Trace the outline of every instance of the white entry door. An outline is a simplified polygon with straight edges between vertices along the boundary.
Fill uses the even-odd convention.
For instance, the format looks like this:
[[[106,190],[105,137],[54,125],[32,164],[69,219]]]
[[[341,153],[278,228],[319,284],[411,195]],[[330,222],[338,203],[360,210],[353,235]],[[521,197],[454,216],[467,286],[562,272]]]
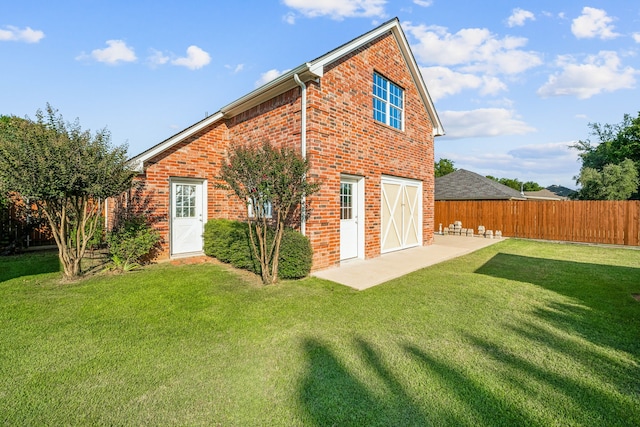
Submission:
[[[381,238],[381,252],[387,252],[420,245],[422,241],[422,183],[414,180],[386,177],[382,177],[382,195],[381,218],[382,229]]]
[[[354,179],[342,178],[340,185],[340,260],[355,258],[359,256],[359,230],[358,219],[360,214],[359,209],[358,180]]]
[[[205,218],[203,218],[204,194],[204,186],[202,181],[188,180],[172,180],[171,187],[171,254],[175,255],[202,252],[203,248],[203,235]]]

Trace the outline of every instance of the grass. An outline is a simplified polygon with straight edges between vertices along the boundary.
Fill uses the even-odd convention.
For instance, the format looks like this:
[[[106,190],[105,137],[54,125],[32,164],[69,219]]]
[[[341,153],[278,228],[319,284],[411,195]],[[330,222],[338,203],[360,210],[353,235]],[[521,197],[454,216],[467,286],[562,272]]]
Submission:
[[[0,259],[0,425],[342,425],[559,425],[619,426],[640,425],[640,303],[630,296],[640,292],[640,251],[508,240],[464,257],[431,267],[362,292],[313,278],[263,288],[216,264],[180,265],[161,264],[130,274],[97,276],[72,284],[60,284],[55,253]]]

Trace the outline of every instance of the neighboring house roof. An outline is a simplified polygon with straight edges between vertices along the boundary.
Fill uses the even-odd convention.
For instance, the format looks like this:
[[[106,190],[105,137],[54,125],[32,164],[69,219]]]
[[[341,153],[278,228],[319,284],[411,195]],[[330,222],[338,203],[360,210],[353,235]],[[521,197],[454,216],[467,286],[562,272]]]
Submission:
[[[399,22],[398,18],[394,18],[369,32],[311,61],[303,64],[295,68],[220,109],[219,111],[138,155],[130,159],[141,172],[143,162],[154,157],[200,131],[223,119],[230,118],[262,103],[297,86],[294,77],[296,75],[305,83],[322,77],[324,73],[324,67],[347,55],[387,33],[393,34],[399,46],[426,109],[433,124],[433,136],[444,135],[444,129],[440,120],[404,33]]]
[[[568,198],[569,197],[577,191],[563,186],[557,185],[552,185],[545,188],[550,191],[556,195]]]
[[[527,200],[567,200],[567,197],[560,196],[547,189],[536,191],[525,191],[524,194]]]
[[[525,200],[525,198],[520,192],[493,180],[464,169],[459,169],[454,172],[435,179],[435,200]]]

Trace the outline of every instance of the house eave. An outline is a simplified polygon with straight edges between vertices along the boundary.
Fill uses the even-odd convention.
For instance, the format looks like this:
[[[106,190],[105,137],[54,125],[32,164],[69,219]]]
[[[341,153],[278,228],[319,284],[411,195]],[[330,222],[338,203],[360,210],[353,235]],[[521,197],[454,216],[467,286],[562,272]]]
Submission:
[[[311,69],[310,64],[306,63],[294,69],[293,69],[242,97],[224,107],[220,110],[224,118],[231,118],[272,98],[298,86],[293,77],[296,73],[303,82],[314,80],[322,76],[322,70],[317,67]]]

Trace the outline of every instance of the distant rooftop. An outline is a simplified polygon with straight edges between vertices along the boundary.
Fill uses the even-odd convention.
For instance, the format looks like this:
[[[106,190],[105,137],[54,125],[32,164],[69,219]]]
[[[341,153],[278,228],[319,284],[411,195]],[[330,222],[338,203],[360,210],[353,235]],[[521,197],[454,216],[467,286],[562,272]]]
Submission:
[[[520,192],[493,180],[473,172],[463,169],[459,169],[454,172],[435,179],[435,200],[524,200],[526,199]]]

